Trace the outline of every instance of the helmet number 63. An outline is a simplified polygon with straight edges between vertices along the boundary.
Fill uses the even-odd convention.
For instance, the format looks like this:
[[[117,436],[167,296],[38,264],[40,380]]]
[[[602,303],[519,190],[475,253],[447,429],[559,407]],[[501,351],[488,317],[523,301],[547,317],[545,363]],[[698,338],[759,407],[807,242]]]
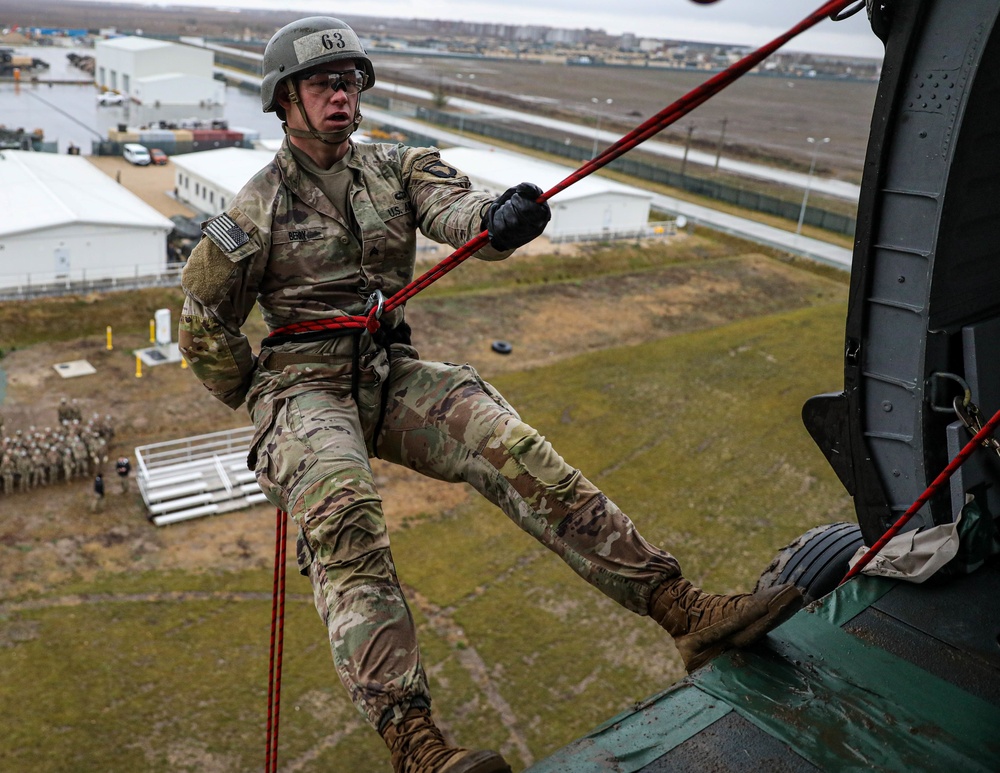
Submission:
[[[338,32],[333,33],[324,33],[321,37],[321,41],[324,48],[330,50],[335,49],[344,49],[346,46],[342,33]]]

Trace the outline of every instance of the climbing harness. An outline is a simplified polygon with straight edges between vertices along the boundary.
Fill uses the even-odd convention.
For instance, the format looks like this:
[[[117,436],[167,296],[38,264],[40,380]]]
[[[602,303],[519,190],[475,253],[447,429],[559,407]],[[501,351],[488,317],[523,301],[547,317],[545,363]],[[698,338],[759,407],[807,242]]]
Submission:
[[[856,0],[829,0],[807,17],[784,33],[717,74],[635,128],[540,196],[539,203],[547,200],[626,153],[680,119],[744,75],[786,43],[825,19],[846,18],[845,9]],[[381,316],[394,310],[452,270],[489,243],[488,232],[484,230],[435,266],[387,299],[379,292],[371,296],[363,314],[297,322],[274,329],[263,343],[267,345],[289,340],[302,340],[301,334],[319,334],[338,335],[367,333],[374,336],[381,328]],[[287,536],[287,515],[279,509],[276,528],[277,534],[274,597],[272,609],[271,644],[267,722],[266,773],[276,773],[279,706],[283,631],[285,572],[285,544]],[[1000,422],[1000,412],[995,420]]]
[[[842,585],[860,572],[923,506],[930,500],[980,445],[995,448],[996,440],[990,436],[1000,423],[1000,410],[990,420],[977,431],[973,437],[898,520],[872,546],[847,573],[838,585]]]

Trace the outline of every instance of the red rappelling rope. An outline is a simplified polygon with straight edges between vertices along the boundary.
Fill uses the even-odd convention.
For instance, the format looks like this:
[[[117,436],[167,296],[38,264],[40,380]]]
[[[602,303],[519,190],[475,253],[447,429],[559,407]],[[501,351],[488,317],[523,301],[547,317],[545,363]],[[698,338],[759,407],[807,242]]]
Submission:
[[[717,74],[634,129],[540,196],[538,202],[545,201],[629,151],[686,115],[757,65],[790,40],[814,26],[825,18],[842,11],[856,0],[831,0],[786,32]],[[451,271],[488,243],[488,233],[484,230],[434,267],[401,289],[385,302],[383,312],[390,312]],[[323,330],[364,329],[374,333],[379,326],[376,310],[372,309],[368,314],[292,323],[273,330],[271,335],[282,335]]]
[[[277,773],[278,734],[280,705],[280,695],[284,624],[285,580],[287,533],[287,516],[282,510],[277,509],[276,522],[276,538],[270,640],[268,696],[266,739],[265,773]]]
[[[861,572],[862,570],[920,509],[950,478],[954,473],[992,433],[1000,423],[1000,411],[998,411],[975,435],[908,509],[858,561],[847,573],[838,585],[841,585]]]

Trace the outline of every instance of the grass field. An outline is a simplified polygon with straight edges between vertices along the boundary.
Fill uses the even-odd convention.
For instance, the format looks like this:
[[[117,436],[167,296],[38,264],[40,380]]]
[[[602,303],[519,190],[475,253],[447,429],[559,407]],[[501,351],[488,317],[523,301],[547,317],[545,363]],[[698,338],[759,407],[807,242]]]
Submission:
[[[555,301],[584,299],[592,313],[612,289],[623,307],[646,302],[648,311],[608,345],[592,343],[583,318],[567,317],[561,325],[579,335],[579,355],[529,356],[485,371],[523,415],[634,518],[646,538],[675,552],[690,579],[714,591],[747,590],[778,548],[813,525],[852,518],[851,503],[797,418],[804,399],[840,385],[845,282],[764,258],[737,257],[733,242],[694,237],[671,258],[638,251],[580,258],[576,276],[564,258],[475,268],[430,295],[417,318],[470,318],[452,344],[498,313],[521,350],[532,351],[534,313]],[[103,516],[84,515],[81,495],[63,491],[48,526],[27,497],[5,499],[0,549],[8,567],[0,613],[0,708],[6,720],[0,770],[29,773],[120,771],[227,773],[258,768],[263,754],[267,656],[274,513],[266,508],[152,531],[123,497]],[[404,484],[409,506],[392,526],[394,556],[416,618],[440,722],[458,742],[502,749],[517,771],[682,676],[682,666],[666,636],[647,620],[626,612],[584,584],[550,553],[460,486],[421,496]],[[305,578],[289,574],[280,770],[384,773],[390,769],[381,742],[362,722],[338,684]],[[135,388],[195,404],[167,374],[154,373],[142,385],[121,381],[123,400]],[[52,344],[37,343],[28,308],[11,369]],[[692,292],[704,285],[679,322],[654,292]],[[114,312],[133,321],[141,332],[143,314],[124,303]],[[99,340],[104,312],[80,334]],[[133,439],[159,425],[153,422],[126,429]],[[11,398],[24,402],[26,388],[14,379]]]

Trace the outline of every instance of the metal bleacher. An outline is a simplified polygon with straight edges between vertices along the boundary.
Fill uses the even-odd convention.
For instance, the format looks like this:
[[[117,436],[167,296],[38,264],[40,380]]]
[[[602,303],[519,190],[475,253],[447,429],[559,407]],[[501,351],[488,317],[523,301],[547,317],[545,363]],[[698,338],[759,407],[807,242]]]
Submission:
[[[246,508],[267,501],[256,482],[254,473],[245,466],[253,428],[248,427],[141,446],[135,449],[138,485],[152,522],[159,527],[194,518]]]

